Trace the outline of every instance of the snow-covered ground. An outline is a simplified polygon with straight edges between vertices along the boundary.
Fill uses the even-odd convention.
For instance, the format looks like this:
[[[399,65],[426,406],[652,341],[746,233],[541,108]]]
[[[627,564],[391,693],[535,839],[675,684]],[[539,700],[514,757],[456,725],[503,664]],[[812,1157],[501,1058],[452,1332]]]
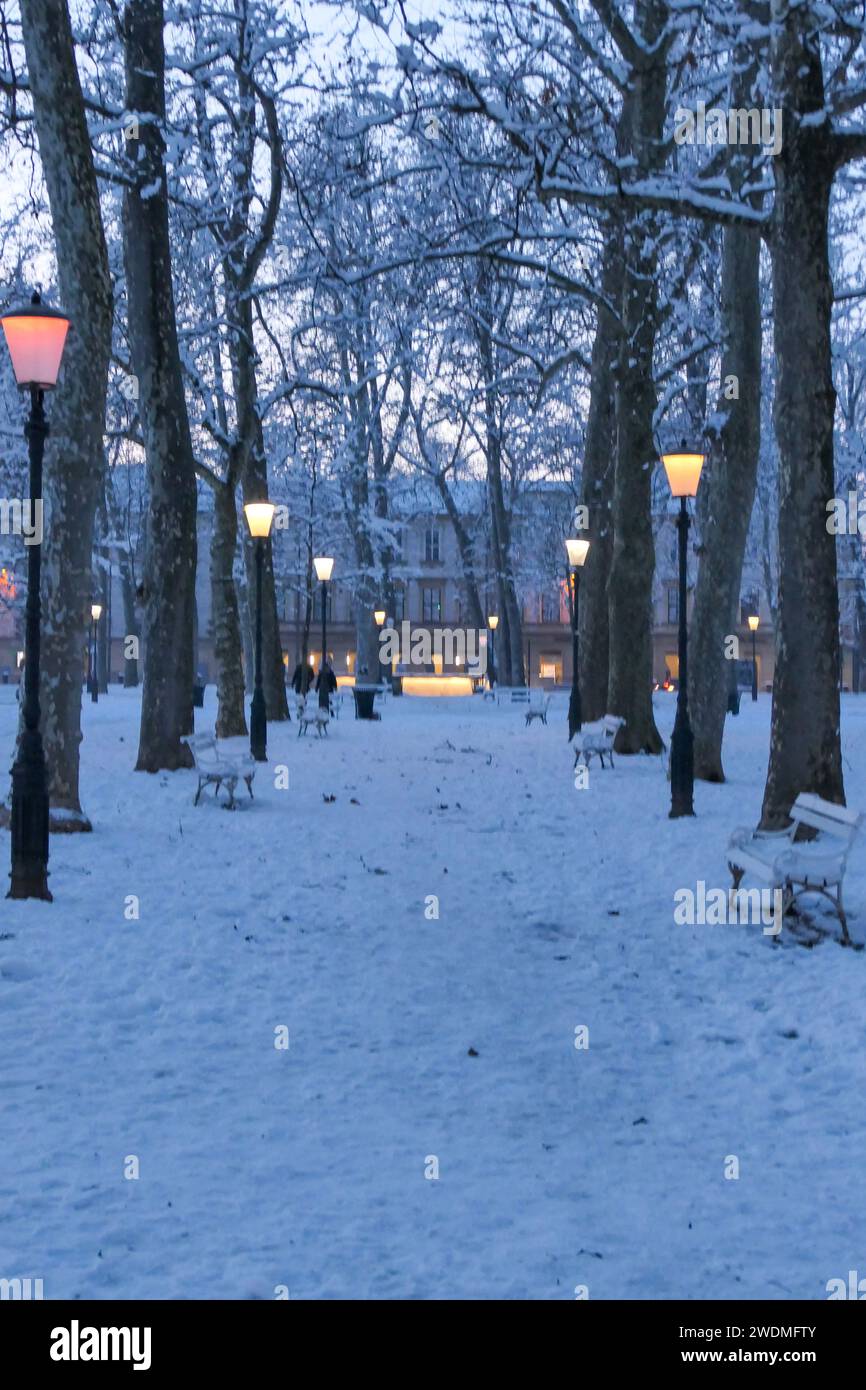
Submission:
[[[657,759],[623,759],[576,790],[560,696],[546,727],[524,728],[522,711],[469,700],[390,700],[379,725],[340,719],[327,740],[296,739],[297,725],[269,727],[269,765],[258,772],[255,801],[231,815],[207,800],[193,809],[194,775],[136,775],[137,693],[115,690],[84,710],[83,797],[95,834],[52,837],[52,904],[0,901],[0,1277],[43,1278],[45,1298],[272,1298],[280,1285],[294,1298],[573,1298],[579,1284],[594,1298],[826,1298],[826,1280],[866,1268],[866,1218],[863,1207],[866,953],[774,942],[756,926],[676,926],[673,913],[676,888],[727,885],[723,850],[731,828],[758,819],[768,746],[769,697],[728,723],[725,786],[697,785],[695,820],[668,820],[669,786]],[[866,809],[866,697],[843,699],[848,803]],[[866,852],[860,843],[846,881],[853,936],[866,939]],[[0,688],[0,741],[11,751],[17,711],[10,690]],[[658,696],[659,723],[667,735],[675,701]],[[213,689],[198,728],[213,727]],[[589,1027],[589,1049],[575,1049],[578,1026]],[[281,1024],[290,1031],[288,1051],[274,1047]],[[0,862],[8,864],[8,832],[1,833]]]

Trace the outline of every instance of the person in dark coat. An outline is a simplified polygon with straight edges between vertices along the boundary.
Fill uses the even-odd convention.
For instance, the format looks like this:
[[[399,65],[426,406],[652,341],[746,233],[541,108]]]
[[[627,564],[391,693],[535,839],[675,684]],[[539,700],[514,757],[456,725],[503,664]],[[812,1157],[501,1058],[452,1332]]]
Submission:
[[[326,683],[325,688],[329,694],[335,692],[338,687],[337,678],[331,666],[328,662],[324,662],[316,679],[315,689],[318,693],[321,689],[322,676],[324,675]]]
[[[310,688],[313,683],[315,675],[312,665],[308,662],[305,666],[302,662],[298,662],[294,670],[291,682],[291,688],[297,694],[305,694]]]

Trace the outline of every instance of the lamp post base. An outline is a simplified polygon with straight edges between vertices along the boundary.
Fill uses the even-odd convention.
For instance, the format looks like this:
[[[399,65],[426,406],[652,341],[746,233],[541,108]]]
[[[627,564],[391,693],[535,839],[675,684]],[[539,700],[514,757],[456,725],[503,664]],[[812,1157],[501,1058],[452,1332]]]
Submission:
[[[669,818],[676,818],[684,816],[694,816],[693,797],[694,773],[694,740],[692,731],[688,720],[682,720],[678,714],[671,739],[670,767],[671,771],[671,806]]]
[[[11,828],[11,883],[7,898],[36,898],[53,902],[47,883],[47,870],[49,843],[49,799],[47,789],[47,776],[41,736],[38,731],[25,730],[21,736],[18,758],[12,768]]]
[[[250,748],[252,757],[257,761],[263,762],[267,761],[266,747],[267,727],[265,698],[262,687],[258,686],[254,692],[251,705],[250,718]]]

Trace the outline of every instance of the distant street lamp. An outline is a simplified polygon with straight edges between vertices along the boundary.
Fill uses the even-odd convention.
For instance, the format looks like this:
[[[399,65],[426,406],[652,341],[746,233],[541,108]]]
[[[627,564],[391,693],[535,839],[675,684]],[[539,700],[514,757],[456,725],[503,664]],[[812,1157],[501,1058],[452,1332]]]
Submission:
[[[244,510],[251,536],[255,542],[256,579],[255,646],[254,689],[250,713],[250,751],[254,760],[263,762],[267,759],[266,747],[267,731],[266,708],[262,680],[262,589],[264,554],[264,544],[270,534],[275,508],[269,501],[246,503]]]
[[[572,622],[573,666],[572,685],[568,713],[568,736],[569,742],[582,727],[582,715],[579,682],[579,574],[585,563],[590,545],[588,539],[572,538],[565,541],[572,588],[571,618]]]
[[[693,740],[688,708],[687,645],[687,548],[690,523],[686,499],[696,496],[705,454],[688,450],[684,441],[681,449],[662,456],[672,496],[681,500],[680,512],[677,520],[678,534],[679,581],[678,614],[678,655],[679,661],[677,707],[670,754],[671,792],[671,819],[694,814],[693,801],[694,767]]]
[[[387,615],[385,610],[378,609],[374,611],[373,617],[381,637],[381,630],[386,620]],[[381,641],[379,641],[377,654],[379,678],[379,684],[384,684],[384,665],[381,659]]]
[[[748,624],[751,631],[752,641],[752,663],[753,667],[752,676],[752,700],[757,703],[758,697],[758,681],[756,647],[756,633],[759,626],[760,619],[759,615],[755,614],[748,617]]]
[[[495,686],[496,682],[495,653],[495,634],[499,621],[499,616],[496,614],[489,614],[487,621],[491,636],[490,643],[489,666],[488,682],[491,689]]]
[[[321,584],[322,620],[322,655],[319,676],[319,707],[326,710],[330,708],[329,692],[328,688],[329,680],[325,669],[327,665],[327,585],[332,573],[334,562],[333,558],[327,557],[316,557],[313,561],[317,577]]]
[[[28,546],[28,587],[26,605],[23,728],[19,737],[18,752],[12,771],[11,828],[11,883],[8,897],[16,898],[34,897],[49,901],[53,900],[47,884],[49,849],[49,804],[46,768],[40,726],[39,704],[41,617],[40,594],[41,570],[41,545]],[[1,320],[18,387],[30,390],[30,416],[24,431],[29,445],[29,487],[31,503],[42,499],[42,469],[45,440],[49,429],[44,410],[44,392],[56,385],[70,321],[66,315],[43,304],[38,293],[34,293],[29,306],[10,311]]]
[[[90,654],[90,674],[89,687],[92,703],[98,703],[98,626],[102,611],[102,605],[94,602],[91,606],[91,631]]]

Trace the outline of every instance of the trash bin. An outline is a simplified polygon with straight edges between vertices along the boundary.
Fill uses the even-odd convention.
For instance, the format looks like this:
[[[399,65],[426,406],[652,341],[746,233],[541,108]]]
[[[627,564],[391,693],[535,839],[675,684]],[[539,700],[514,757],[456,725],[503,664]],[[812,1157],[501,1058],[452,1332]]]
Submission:
[[[402,676],[396,675],[392,675],[390,679],[391,683],[391,688],[393,696],[402,696],[403,692],[402,687]]]
[[[374,710],[374,702],[378,687],[374,686],[360,686],[356,684],[353,688],[353,693],[356,719],[377,720],[381,717]]]
[[[193,689],[193,704],[195,708],[203,708],[204,704],[205,684],[194,684]]]

